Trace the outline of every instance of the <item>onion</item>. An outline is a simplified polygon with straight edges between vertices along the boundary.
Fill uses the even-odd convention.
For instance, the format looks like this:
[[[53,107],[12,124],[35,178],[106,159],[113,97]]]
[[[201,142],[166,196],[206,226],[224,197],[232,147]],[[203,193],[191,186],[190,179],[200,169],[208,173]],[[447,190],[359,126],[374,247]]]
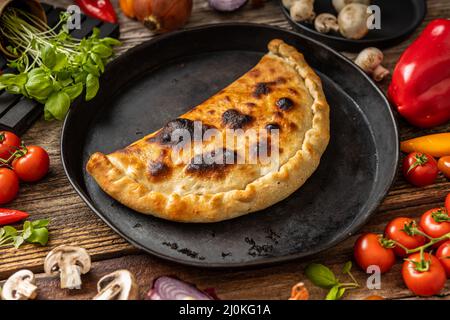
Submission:
[[[199,290],[195,286],[174,278],[165,276],[163,276],[156,279],[153,284],[153,288],[148,292],[147,297],[148,300],[214,300],[210,295],[205,292]]]
[[[234,11],[238,9],[244,5],[247,1],[248,0],[209,0],[208,2],[213,9],[220,11],[229,12]]]
[[[144,23],[145,26],[151,30],[157,32],[166,32],[175,30],[183,26],[187,21],[191,15],[193,4],[193,0],[120,0],[120,4],[123,12],[128,16],[133,18],[134,17],[138,20]]]

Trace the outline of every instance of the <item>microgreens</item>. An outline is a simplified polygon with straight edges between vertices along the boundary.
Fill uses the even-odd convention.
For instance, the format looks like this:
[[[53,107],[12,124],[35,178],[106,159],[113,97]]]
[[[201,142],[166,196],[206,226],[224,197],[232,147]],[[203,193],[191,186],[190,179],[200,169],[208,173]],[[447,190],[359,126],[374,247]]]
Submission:
[[[98,29],[94,29],[90,37],[79,40],[70,36],[65,23],[70,16],[65,12],[61,14],[59,23],[51,29],[42,21],[36,17],[22,10],[14,8],[7,8],[0,19],[0,36],[8,43],[7,50],[19,57],[9,61],[9,66],[18,70],[17,74],[6,73],[0,76],[0,89],[4,89],[13,94],[20,94],[44,104],[44,115],[46,120],[58,119],[63,120],[72,102],[85,90],[85,97],[86,101],[95,97],[99,89],[99,77],[104,71],[104,67],[113,55],[113,46],[120,45],[120,41],[112,38],[100,38]]]
[[[315,285],[322,288],[329,290],[325,300],[337,300],[341,298],[348,289],[354,289],[359,287],[358,283],[354,277],[351,272],[352,262],[348,261],[344,266],[342,270],[342,273],[349,276],[352,282],[345,283],[341,283],[332,271],[327,267],[321,264],[314,263],[309,265],[305,270],[305,274],[311,282]]]
[[[49,220],[43,219],[44,220],[25,221],[21,230],[19,230],[11,226],[5,226],[0,229],[0,247],[6,247],[13,246],[18,249],[24,242],[31,243],[37,243],[42,245],[46,245],[48,241],[48,229],[46,228],[49,223]]]

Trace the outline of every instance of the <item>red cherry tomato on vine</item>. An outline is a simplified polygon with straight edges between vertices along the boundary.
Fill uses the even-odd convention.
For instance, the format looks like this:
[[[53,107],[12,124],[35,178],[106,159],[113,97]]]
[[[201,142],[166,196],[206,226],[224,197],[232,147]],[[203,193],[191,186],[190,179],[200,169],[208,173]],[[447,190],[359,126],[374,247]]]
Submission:
[[[448,213],[449,211],[450,213],[450,193],[449,193],[446,198],[445,203],[445,207]]]
[[[437,178],[439,172],[436,160],[431,156],[426,154],[414,152],[406,156],[403,162],[403,173],[406,180],[412,184],[416,186],[421,187],[433,184]]]
[[[389,239],[393,240],[408,249],[414,249],[425,244],[426,240],[424,236],[420,235],[416,235],[411,233],[413,228],[417,228],[420,232],[421,230],[420,228],[413,219],[402,217],[400,217],[393,220],[386,226],[385,233],[385,237]],[[397,256],[404,257],[406,254],[405,250],[400,246],[396,245],[393,249]]]
[[[426,211],[422,216],[419,224],[422,230],[428,235],[433,238],[437,238],[441,237],[450,232],[450,216],[445,208],[436,208]],[[437,247],[445,241],[440,241],[442,242],[437,243],[436,246]]]
[[[10,202],[14,200],[19,190],[19,180],[16,174],[11,170],[7,168],[0,168],[0,204],[5,204]]]
[[[443,173],[446,178],[450,179],[450,156],[444,156],[446,157],[441,157],[438,162],[438,169]]]
[[[384,273],[390,270],[395,263],[395,255],[391,245],[389,241],[383,238],[382,235],[372,234],[374,233],[369,233],[363,235],[359,237],[355,244],[354,249],[354,256],[357,263],[364,271],[367,271],[367,268],[372,265],[376,265],[380,268],[380,272]]]
[[[421,262],[421,257],[420,253],[414,253],[408,257],[408,259],[403,263],[402,272],[403,279],[407,287],[414,293],[421,296],[429,296],[438,294],[444,288],[446,281],[446,274],[444,269],[439,260],[433,255],[426,253],[424,255],[424,263]]]
[[[20,151],[23,153],[23,154],[13,160],[12,165],[13,169],[21,180],[27,182],[35,182],[41,179],[48,173],[49,167],[49,157],[47,152],[43,148],[36,146],[28,146]]]
[[[439,247],[439,248],[436,253],[436,257],[438,258],[445,270],[448,279],[449,277],[450,279],[450,240],[449,240],[445,242]]]
[[[7,160],[16,149],[20,147],[21,142],[20,138],[13,133],[12,132],[4,131],[0,131],[0,159],[2,159]]]

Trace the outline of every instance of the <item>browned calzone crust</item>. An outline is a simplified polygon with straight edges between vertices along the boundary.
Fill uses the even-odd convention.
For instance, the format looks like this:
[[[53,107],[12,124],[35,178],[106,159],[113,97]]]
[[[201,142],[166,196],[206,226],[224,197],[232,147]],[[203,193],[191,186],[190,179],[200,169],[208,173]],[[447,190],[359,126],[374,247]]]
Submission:
[[[323,92],[321,80],[305,61],[303,56],[294,48],[277,39],[269,42],[269,51],[253,69],[226,88],[200,105],[153,133],[123,149],[107,155],[94,153],[87,164],[87,169],[104,191],[125,205],[139,212],[178,222],[213,222],[229,219],[266,208],[284,199],[304,184],[317,167],[329,141],[329,108]],[[279,128],[280,164],[278,170],[270,171],[263,164],[196,164],[182,161],[183,155],[177,160],[172,160],[173,145],[168,138],[174,129],[181,128],[192,130],[192,121],[201,121],[206,128],[215,128],[223,132],[227,128],[240,129]],[[215,143],[203,142],[206,150],[214,150]],[[239,150],[228,150],[224,151],[240,158]]]

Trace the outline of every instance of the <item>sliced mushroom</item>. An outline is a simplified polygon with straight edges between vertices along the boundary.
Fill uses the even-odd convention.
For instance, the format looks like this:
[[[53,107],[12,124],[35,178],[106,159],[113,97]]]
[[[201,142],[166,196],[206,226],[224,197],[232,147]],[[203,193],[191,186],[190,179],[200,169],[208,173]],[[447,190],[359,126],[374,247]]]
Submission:
[[[382,51],[374,47],[364,49],[362,52],[361,51],[354,62],[360,67],[376,81],[380,81],[384,79],[390,73],[389,70],[382,66],[382,64],[384,57]]]
[[[332,3],[335,9],[338,13],[347,5],[353,3],[358,3],[363,4],[369,6],[371,1],[369,0],[332,0]]]
[[[37,295],[37,287],[35,284],[35,278],[33,272],[26,270],[20,270],[12,275],[5,283],[2,290],[1,296],[3,300],[23,300],[34,299]]]
[[[328,33],[331,31],[339,32],[339,26],[337,21],[337,17],[331,14],[327,13],[323,13],[318,15],[314,22],[315,28],[318,32],[324,33]]]
[[[138,286],[136,282],[135,277],[127,270],[119,270],[102,277],[99,281],[97,285],[98,294],[92,300],[137,300],[139,292],[138,291]]]
[[[295,2],[299,0],[282,0],[282,3],[285,8],[290,9],[294,3]]]
[[[87,273],[91,267],[91,260],[89,255],[85,249],[74,246],[63,245],[53,249],[53,250],[49,252],[44,262],[44,268],[47,275],[60,275],[61,283],[61,288],[76,289],[80,289],[82,284],[81,275]]]
[[[341,34],[346,38],[351,39],[360,39],[367,35],[369,30],[367,25],[367,21],[370,15],[368,11],[368,6],[362,4],[356,3],[352,3],[344,7],[340,12],[338,16],[338,22],[340,29]]]
[[[290,9],[290,13],[291,17],[294,21],[301,22],[306,22],[311,23],[314,19],[316,15],[314,11],[314,0],[298,0],[293,3],[293,4]]]

